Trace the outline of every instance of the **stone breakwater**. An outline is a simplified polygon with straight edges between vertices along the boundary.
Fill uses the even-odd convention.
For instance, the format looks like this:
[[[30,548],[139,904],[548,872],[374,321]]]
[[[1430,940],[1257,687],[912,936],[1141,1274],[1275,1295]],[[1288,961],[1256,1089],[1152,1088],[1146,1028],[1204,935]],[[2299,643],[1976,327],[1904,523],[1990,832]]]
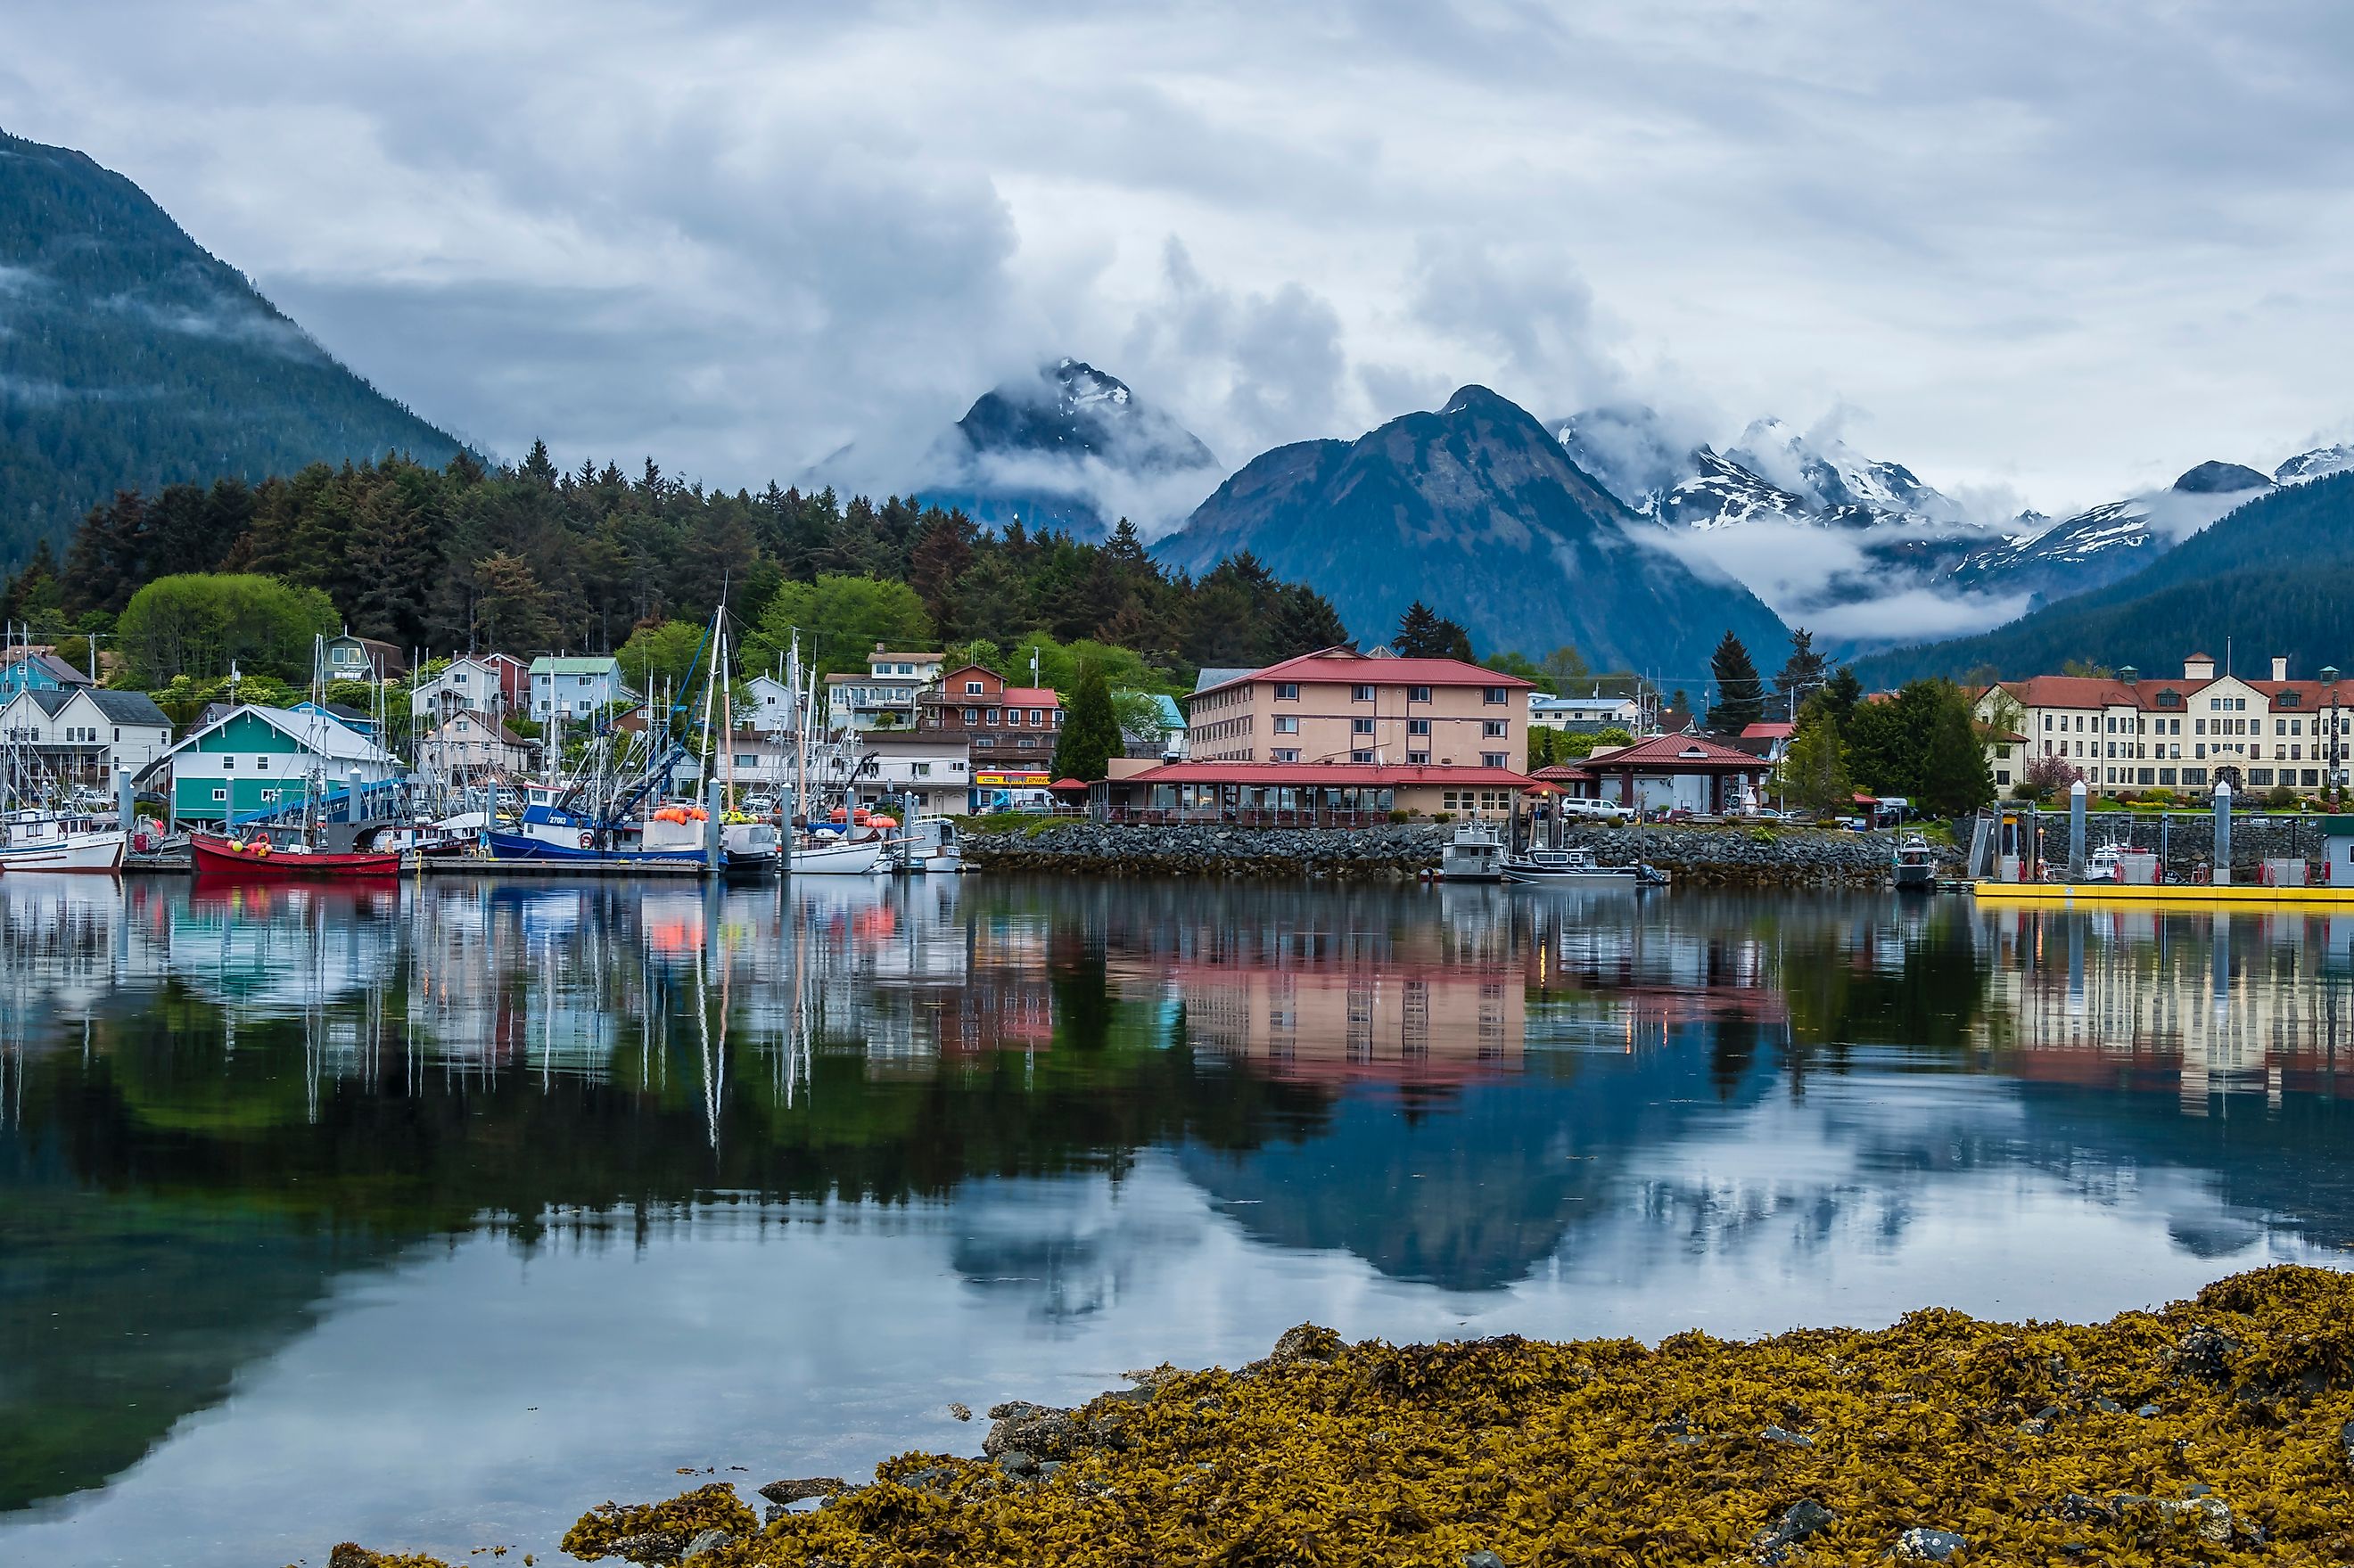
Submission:
[[[1039,831],[970,834],[965,842],[965,862],[978,870],[1115,877],[1190,877],[1355,880],[1407,879],[1437,871],[1452,826],[1415,822],[1359,830],[1259,829],[1214,825],[1134,826],[1069,821]],[[1781,826],[1676,825],[1640,827],[1616,825],[1582,826],[1568,832],[1566,843],[1591,848],[1606,865],[1645,862],[1668,871],[1680,885],[1719,887],[1869,887],[1889,881],[1893,845],[1891,837]],[[1959,874],[1959,855],[1945,851],[1946,874]]]

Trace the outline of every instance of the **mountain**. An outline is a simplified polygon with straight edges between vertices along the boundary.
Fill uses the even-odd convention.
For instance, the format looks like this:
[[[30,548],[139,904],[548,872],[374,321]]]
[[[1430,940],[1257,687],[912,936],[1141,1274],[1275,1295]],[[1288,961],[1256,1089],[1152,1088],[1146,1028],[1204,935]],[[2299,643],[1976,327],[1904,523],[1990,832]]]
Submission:
[[[1859,664],[1868,683],[1882,685],[1927,673],[1958,677],[1988,666],[2009,676],[2057,672],[2072,658],[2111,667],[2168,668],[2196,647],[2223,648],[2228,638],[2252,660],[2286,654],[2301,676],[2330,664],[2354,669],[2354,649],[2343,614],[2344,593],[2354,581],[2354,470],[2256,492],[2223,492],[2241,504],[2118,581],[2042,609],[1988,633],[1874,656]]]
[[[2342,443],[2303,453],[2284,461],[2275,471],[2274,478],[2278,484],[2285,485],[2307,482],[2354,468],[2354,445]]]
[[[260,295],[242,275],[203,249],[132,182],[73,151],[0,134],[0,568],[20,561],[41,538],[60,549],[88,508],[124,488],[292,471],[313,461],[370,458],[395,450],[436,465],[456,454],[461,444],[356,377]]]
[[[1518,650],[1536,656],[1572,644],[1597,667],[1650,670],[1670,684],[1702,686],[1715,641],[1730,628],[1764,668],[1778,663],[1788,632],[1769,609],[1738,585],[1687,566],[1664,547],[1659,525],[1638,517],[1574,461],[1551,432],[1522,408],[1483,387],[1463,387],[1440,411],[1406,414],[1356,440],[1302,442],[1261,454],[1224,483],[1153,553],[1167,564],[1197,574],[1247,550],[1280,577],[1309,582],[1331,601],[1352,631],[1368,642],[1388,640],[1405,609],[1417,598],[1464,626],[1481,651]]]
[[[1211,489],[1223,471],[1208,447],[1169,415],[1137,399],[1126,383],[1083,362],[1067,358],[984,394],[926,456],[916,489],[928,503],[961,507],[984,526],[1002,527],[1018,517],[1030,529],[1055,528],[1088,540],[1106,536],[1118,516],[1129,516],[1150,534],[1160,520],[1184,514]]]
[[[2209,461],[2185,472],[2166,491],[2146,493],[2108,503],[1967,556],[1951,569],[1950,579],[1961,590],[2025,598],[2030,605],[2053,602],[2129,577],[2188,536],[2274,486],[2262,472],[2238,464]]]

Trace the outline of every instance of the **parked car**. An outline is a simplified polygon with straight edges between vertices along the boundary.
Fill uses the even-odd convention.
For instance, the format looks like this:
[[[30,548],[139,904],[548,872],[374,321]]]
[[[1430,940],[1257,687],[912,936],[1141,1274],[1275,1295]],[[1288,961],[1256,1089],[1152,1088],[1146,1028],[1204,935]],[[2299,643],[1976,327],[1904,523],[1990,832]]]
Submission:
[[[1867,819],[1857,816],[1844,816],[1835,819],[1835,825],[1845,830],[1857,832],[1864,832],[1870,831],[1870,824]]]
[[[1632,808],[1617,802],[1596,799],[1564,797],[1555,802],[1564,818],[1582,818],[1617,821],[1627,820],[1634,815]]]

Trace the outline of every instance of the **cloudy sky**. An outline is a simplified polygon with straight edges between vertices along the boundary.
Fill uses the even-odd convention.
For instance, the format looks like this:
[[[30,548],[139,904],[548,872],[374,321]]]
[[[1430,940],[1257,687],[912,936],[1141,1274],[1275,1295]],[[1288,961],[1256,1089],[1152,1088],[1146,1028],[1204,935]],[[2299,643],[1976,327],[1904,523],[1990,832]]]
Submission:
[[[543,435],[562,461],[642,458],[716,484],[788,481],[848,444],[852,481],[887,488],[979,391],[1045,356],[1087,357],[1177,414],[1232,466],[1278,440],[1347,434],[1482,380],[1549,418],[1606,398],[1651,401],[1695,435],[1723,440],[1761,412],[1819,426],[1986,504],[2070,508],[2165,480],[2209,456],[2258,464],[2354,431],[2345,364],[2354,342],[2354,7],[2008,0],[1941,7],[1772,0],[1771,4],[1236,5],[509,4],[13,0],[0,64],[0,128],[80,149],[127,175],[352,365],[436,421],[510,457]]]

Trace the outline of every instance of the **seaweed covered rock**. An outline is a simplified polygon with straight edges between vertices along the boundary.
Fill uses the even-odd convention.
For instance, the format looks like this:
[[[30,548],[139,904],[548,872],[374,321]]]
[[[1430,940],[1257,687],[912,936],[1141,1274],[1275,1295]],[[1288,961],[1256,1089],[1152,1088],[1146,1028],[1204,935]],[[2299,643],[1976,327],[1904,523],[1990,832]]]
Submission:
[[[610,1500],[587,1513],[567,1531],[561,1543],[564,1551],[585,1561],[614,1557],[639,1563],[667,1565],[681,1562],[690,1544],[715,1530],[737,1538],[754,1534],[760,1522],[727,1483],[718,1483],[700,1488],[662,1503],[624,1507]]]

